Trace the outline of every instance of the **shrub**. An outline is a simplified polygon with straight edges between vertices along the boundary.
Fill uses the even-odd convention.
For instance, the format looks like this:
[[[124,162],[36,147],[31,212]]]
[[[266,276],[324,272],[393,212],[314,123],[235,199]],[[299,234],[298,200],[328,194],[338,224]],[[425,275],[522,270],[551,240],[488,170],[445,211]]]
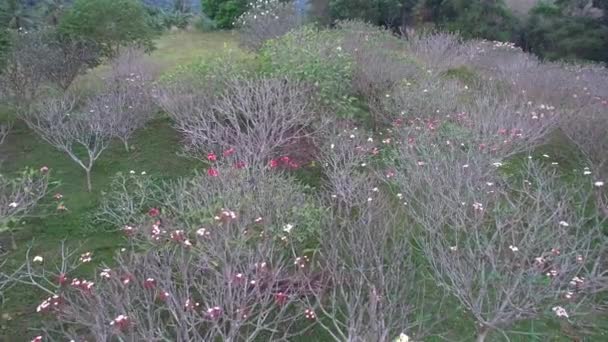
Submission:
[[[465,65],[474,54],[473,46],[463,41],[459,35],[452,33],[446,33],[441,32],[437,33],[417,33],[408,35],[407,40],[408,51],[414,55],[419,62],[423,64],[429,69],[440,72],[459,67]]]
[[[318,92],[319,101],[321,106],[325,107],[327,111],[334,111],[339,116],[352,116],[353,112],[352,83],[352,58],[342,47],[342,41],[336,32],[329,30],[319,30],[311,26],[304,26],[270,42],[260,52],[263,63],[263,71],[272,77],[286,77],[293,80],[303,81],[314,85]]]
[[[302,18],[296,13],[296,9],[294,4],[290,2],[282,2],[278,0],[259,0],[251,4],[250,8],[235,20],[239,31],[241,45],[252,50],[258,50],[263,46],[266,41],[277,38],[281,36],[302,24]]]
[[[99,111],[111,121],[113,134],[122,141],[126,151],[130,151],[129,141],[133,134],[153,118],[156,112],[152,96],[152,83],[155,78],[155,66],[147,60],[143,51],[132,47],[127,47],[111,62],[109,74],[105,78],[104,91],[89,102],[92,110]]]
[[[50,336],[66,338],[93,337],[103,340],[114,337],[150,340],[161,338],[181,340],[234,339],[252,341],[264,336],[272,339],[298,335],[311,324],[301,323],[308,308],[302,301],[303,296],[309,296],[318,282],[311,269],[310,254],[299,239],[307,233],[318,242],[318,226],[322,212],[303,187],[279,174],[259,174],[259,170],[218,166],[218,176],[204,175],[170,185],[164,189],[161,206],[140,214],[139,224],[125,227],[124,232],[129,238],[129,250],[116,256],[116,265],[109,269],[101,268],[93,281],[77,278],[75,268],[88,258],[64,251],[61,273],[32,265],[29,258],[25,273],[30,275],[29,279],[14,277],[18,282],[35,284],[56,295],[48,301],[60,301],[59,305],[49,306],[43,302],[38,311],[45,315],[60,314],[46,321]],[[119,190],[126,194],[129,190]]]
[[[439,117],[456,113],[463,108],[464,102],[462,98],[466,90],[464,85],[459,82],[448,79],[443,79],[436,74],[420,71],[411,78],[402,80],[394,87],[390,93],[386,94],[383,100],[383,104],[387,112],[385,120],[393,121],[397,120],[398,122],[410,120],[418,117],[429,118]]]
[[[49,188],[49,172],[48,168],[44,167],[39,170],[30,169],[26,169],[20,173],[18,177],[10,178],[0,174],[0,232],[9,232],[13,250],[17,249],[16,243],[14,237],[14,230],[33,209],[46,194]],[[0,253],[2,250],[2,246],[0,246]],[[0,278],[0,284],[2,279]]]
[[[160,104],[170,113],[178,131],[183,135],[188,155],[196,158],[207,159],[207,154],[211,152],[221,153],[233,149],[240,162],[250,165],[265,165],[270,159],[278,156],[282,147],[310,136],[314,131],[312,124],[316,117],[309,87],[300,82],[269,78],[259,79],[228,79],[217,93],[215,86],[202,88],[190,86],[187,93],[183,86],[165,88],[159,95]]]
[[[584,181],[566,184],[553,166],[544,167],[534,160],[525,160],[516,171],[509,172],[502,168],[504,154],[470,145],[470,139],[459,140],[435,133],[433,129],[411,125],[401,132],[410,142],[401,146],[397,174],[388,182],[394,182],[407,203],[407,212],[420,228],[420,235],[417,239],[438,283],[456,298],[476,321],[479,341],[483,341],[491,331],[507,329],[519,320],[536,318],[552,309],[558,317],[569,317],[581,304],[593,302],[593,287],[603,271],[595,268],[606,242],[601,232],[602,220],[592,206],[592,188]],[[476,135],[474,126],[469,134]]]
[[[363,22],[351,21],[337,22],[337,29],[344,42],[344,48],[353,57],[352,86],[355,93],[363,98],[366,102],[375,124],[381,123],[386,120],[387,116],[384,100],[386,96],[391,94],[396,86],[404,80],[412,77],[419,72],[417,65],[403,56],[405,46],[402,41],[392,35],[389,31],[377,28]]]

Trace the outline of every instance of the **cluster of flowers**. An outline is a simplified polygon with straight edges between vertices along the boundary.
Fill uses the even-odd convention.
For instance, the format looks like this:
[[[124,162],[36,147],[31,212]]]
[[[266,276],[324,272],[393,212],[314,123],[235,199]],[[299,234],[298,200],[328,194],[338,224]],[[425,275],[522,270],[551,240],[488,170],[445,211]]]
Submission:
[[[41,313],[48,313],[54,310],[58,310],[58,309],[62,303],[62,302],[61,298],[57,295],[52,295],[54,296],[49,297],[42,302],[42,303],[37,306],[36,312]]]
[[[207,170],[207,174],[211,177],[217,177],[221,174],[217,168],[212,167]],[[209,152],[205,158],[210,162],[218,162],[218,155],[213,152]],[[225,159],[226,158],[233,156],[236,152],[235,148],[230,148],[221,153]],[[233,165],[235,169],[241,169],[247,166],[245,162],[241,161],[234,161]]]
[[[235,26],[240,26],[242,27],[252,23],[257,20],[278,20],[279,18],[277,11],[277,9],[282,3],[278,0],[257,0],[254,2],[250,2],[248,11],[239,16],[233,24]]]
[[[297,169],[301,166],[299,164],[288,156],[283,156],[273,159],[271,159],[269,163],[269,167],[272,169],[281,168],[293,170]]]

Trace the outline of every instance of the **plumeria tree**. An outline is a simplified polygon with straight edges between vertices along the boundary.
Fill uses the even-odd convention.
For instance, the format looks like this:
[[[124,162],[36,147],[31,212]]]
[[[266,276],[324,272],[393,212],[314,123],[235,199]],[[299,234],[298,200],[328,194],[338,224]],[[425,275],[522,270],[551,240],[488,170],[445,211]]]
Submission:
[[[296,12],[296,7],[292,1],[269,0],[257,0],[250,3],[249,9],[237,18],[235,24],[238,27],[241,43],[244,47],[254,50],[261,48],[266,41],[279,37],[302,24],[304,18]]]
[[[324,191],[329,209],[323,220],[325,228],[318,259],[328,279],[324,291],[318,292],[315,298],[322,316],[319,325],[336,341],[393,341],[400,335],[422,337],[421,322],[415,312],[424,297],[424,275],[414,261],[414,249],[410,242],[410,231],[403,225],[389,192],[383,189],[380,179],[366,165],[373,163],[375,147],[363,133],[350,129],[330,136],[322,154],[321,162],[328,178]],[[439,298],[437,305],[442,305]]]
[[[179,132],[183,135],[187,154],[196,158],[206,159],[209,152],[219,153],[234,148],[240,160],[248,164],[264,164],[281,153],[281,148],[289,144],[313,136],[317,128],[314,124],[316,117],[315,107],[312,101],[312,89],[303,83],[274,78],[247,79],[243,78],[234,78],[226,80],[209,79],[209,85],[203,86],[182,84],[167,86],[160,90],[158,95],[160,104],[172,117]],[[218,82],[222,82],[217,90]]]
[[[89,100],[84,106],[80,105],[74,95],[67,93],[60,97],[41,100],[31,111],[23,115],[24,122],[44,140],[59,150],[65,153],[77,164],[85,170],[87,189],[92,191],[91,172],[95,162],[109,145],[114,133],[110,118],[104,115],[103,111],[97,110],[96,105],[100,95]]]
[[[126,151],[130,150],[129,141],[135,132],[142,127],[154,117],[156,109],[151,94],[151,88],[154,77],[154,66],[148,62],[143,51],[134,47],[130,47],[122,50],[120,54],[110,63],[110,70],[104,78],[104,91],[93,99],[90,103],[91,110],[98,112],[109,121],[114,135],[122,141]]]
[[[535,159],[514,160],[512,165],[498,157],[510,154],[510,148],[489,149],[478,144],[470,145],[471,136],[461,140],[467,131],[442,123],[431,128],[415,125],[403,127],[403,137],[408,141],[399,147],[398,172],[392,180],[407,203],[406,211],[420,229],[417,239],[438,284],[452,294],[474,319],[477,325],[477,341],[484,341],[491,332],[507,330],[518,321],[536,318],[552,310],[561,319],[570,319],[591,297],[596,283],[604,281],[603,252],[607,246],[602,230],[603,220],[598,216],[591,197],[593,184],[575,182],[569,185],[561,179],[554,166],[543,166]]]
[[[54,269],[31,254],[19,274],[10,276],[19,283],[37,286],[49,295],[37,308],[38,313],[49,317],[44,333],[50,338],[80,339],[85,335],[100,340],[115,338],[143,340],[169,339],[173,340],[204,341],[218,339],[230,341],[254,341],[260,338],[283,339],[300,334],[309,329],[316,319],[314,307],[303,298],[314,295],[322,276],[313,274],[310,257],[304,250],[305,236],[319,220],[308,219],[313,199],[304,193],[302,187],[278,174],[266,174],[263,178],[255,177],[256,170],[226,166],[218,166],[218,173],[203,175],[189,183],[189,191],[185,192],[179,183],[173,190],[167,188],[165,205],[140,214],[145,217],[136,225],[122,227],[129,240],[129,247],[117,254],[113,267],[101,266],[94,278],[84,279],[74,273],[74,268],[83,263],[95,262],[93,254],[63,251],[61,265]],[[256,183],[243,181],[252,177]]]
[[[28,215],[37,204],[47,193],[49,186],[49,171],[46,166],[39,170],[27,169],[20,173],[18,177],[10,178],[0,174],[0,232],[8,232],[10,235],[13,250],[17,248],[13,233],[16,227],[21,223],[22,219]]]

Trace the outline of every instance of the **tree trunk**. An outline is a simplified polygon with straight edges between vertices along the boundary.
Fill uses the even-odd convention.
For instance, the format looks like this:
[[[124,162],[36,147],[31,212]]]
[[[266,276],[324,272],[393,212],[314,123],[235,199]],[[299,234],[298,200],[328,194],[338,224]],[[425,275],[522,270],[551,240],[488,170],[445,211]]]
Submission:
[[[89,168],[88,170],[84,170],[86,171],[86,175],[87,187],[88,192],[90,192],[92,191],[91,176],[91,172]]]
[[[476,342],[484,342],[486,338],[489,331],[489,329],[485,327],[484,327],[480,329],[479,330],[477,334]]]
[[[130,147],[128,141],[129,140],[124,139],[126,140],[123,140],[123,142],[126,152],[129,152],[130,151]]]

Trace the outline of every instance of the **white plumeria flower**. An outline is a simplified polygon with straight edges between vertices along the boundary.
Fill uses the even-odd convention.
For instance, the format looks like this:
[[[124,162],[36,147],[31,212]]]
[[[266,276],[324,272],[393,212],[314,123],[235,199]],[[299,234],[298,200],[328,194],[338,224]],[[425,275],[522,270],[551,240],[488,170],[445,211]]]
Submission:
[[[44,260],[45,259],[41,256],[38,255],[33,258],[33,262],[37,262],[42,263]]]
[[[291,224],[287,224],[283,226],[283,231],[287,233],[290,233],[291,231],[294,227],[295,226]]]
[[[18,203],[16,202],[12,202],[7,205],[11,208],[16,208],[18,205]]]
[[[569,318],[569,316],[567,312],[564,308],[560,306],[555,306],[557,307],[553,307],[552,310],[556,315],[558,317],[562,317]]]
[[[493,166],[498,167],[502,166],[503,164],[500,162],[496,162],[492,164]]]
[[[409,336],[404,333],[402,333],[393,341],[396,342],[408,342],[410,341]]]
[[[592,173],[592,172],[588,170],[584,170],[583,175],[591,175]]]
[[[604,186],[604,182],[602,181],[597,181],[593,184],[597,187],[601,187]]]
[[[378,192],[380,190],[376,187],[375,187],[371,190],[374,192]]]
[[[549,158],[550,156],[546,154],[541,155],[545,158]]]
[[[400,200],[401,199],[403,198],[403,194],[402,193],[398,193],[397,196]]]
[[[559,224],[560,226],[567,227],[569,226],[569,223],[565,221],[560,221]]]
[[[462,166],[464,168],[468,168],[469,166],[470,165],[466,164]]]
[[[146,171],[142,171],[141,174],[142,175],[146,175],[147,174]]]
[[[134,170],[130,170],[129,174],[130,173],[131,174],[135,174],[136,172]]]
[[[373,200],[370,196],[367,200],[369,202],[371,202]]]
[[[515,252],[519,251],[518,247],[511,245],[508,247],[514,252]]]

